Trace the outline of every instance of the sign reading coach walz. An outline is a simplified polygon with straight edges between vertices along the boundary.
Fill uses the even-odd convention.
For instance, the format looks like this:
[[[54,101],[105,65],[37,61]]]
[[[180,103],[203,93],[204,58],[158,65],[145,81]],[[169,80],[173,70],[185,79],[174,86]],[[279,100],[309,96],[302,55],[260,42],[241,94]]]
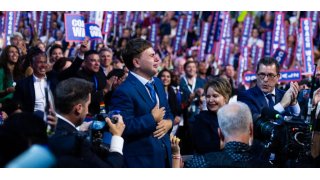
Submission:
[[[84,18],[82,15],[76,14],[65,14],[65,18],[66,40],[67,42],[72,41],[78,42],[84,40],[86,35],[85,30],[85,25]]]

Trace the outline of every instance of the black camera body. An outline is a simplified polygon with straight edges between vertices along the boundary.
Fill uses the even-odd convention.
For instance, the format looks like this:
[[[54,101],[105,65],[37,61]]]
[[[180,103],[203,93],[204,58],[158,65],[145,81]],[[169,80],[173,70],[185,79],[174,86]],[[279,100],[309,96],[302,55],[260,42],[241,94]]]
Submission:
[[[116,111],[118,110],[114,111],[110,111],[109,113],[101,113],[94,116],[92,122],[90,129],[90,137],[91,143],[95,146],[102,146],[100,145],[106,146],[110,145],[110,142],[109,142],[112,135],[111,134],[109,131],[109,127],[105,120],[106,117],[109,117],[112,123],[115,124],[118,122],[118,118],[113,116],[120,113],[120,111]]]
[[[280,116],[277,118],[271,118],[272,112],[269,111],[267,116],[261,116],[255,119],[254,124],[255,139],[257,139],[265,144],[265,147],[272,153],[276,154],[284,164],[287,161],[298,163],[304,159],[306,159],[310,156],[311,138],[311,133],[309,124],[305,123],[303,119],[296,117],[285,118]]]

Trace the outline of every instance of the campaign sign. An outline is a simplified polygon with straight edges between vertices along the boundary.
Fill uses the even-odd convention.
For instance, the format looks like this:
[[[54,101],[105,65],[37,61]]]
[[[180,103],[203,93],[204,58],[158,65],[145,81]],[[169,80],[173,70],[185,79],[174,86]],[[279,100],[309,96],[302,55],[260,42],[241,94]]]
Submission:
[[[65,25],[66,37],[66,41],[83,41],[85,38],[86,33],[85,32],[85,27],[84,18],[82,15],[76,14],[65,14]]]
[[[102,36],[101,29],[97,24],[93,23],[87,23],[86,25],[85,23],[85,27],[86,37],[87,35],[90,39],[91,40],[97,40],[102,39]]]
[[[283,82],[299,81],[302,79],[302,78],[300,70],[289,70],[287,71],[281,71],[280,74],[280,80],[278,81]]]
[[[303,47],[302,55],[304,62],[304,73],[308,74],[312,74],[313,72],[314,57],[313,40],[311,34],[312,36],[312,31],[311,20],[307,18],[303,18],[302,20],[301,18],[302,40],[303,38],[302,49]]]
[[[286,61],[287,55],[288,53],[285,51],[279,48],[277,48],[272,57],[276,59],[280,65],[280,67],[282,67],[284,62]]]
[[[204,22],[206,23],[203,23],[201,36],[200,40],[201,38],[200,51],[198,57],[198,61],[200,61],[204,60],[205,54],[205,50],[207,39],[209,32],[209,28],[210,24],[208,22]]]
[[[270,56],[271,54],[272,39],[273,33],[272,31],[266,31],[263,36],[265,46],[264,44],[264,55],[266,56]]]
[[[209,36],[207,41],[206,54],[212,54],[210,53],[214,52],[214,44],[215,46],[214,40],[214,36],[216,28],[217,22],[218,24],[219,16],[219,12],[213,12],[212,15],[212,21],[209,32]]]
[[[113,12],[112,11],[109,11],[105,12],[105,18],[104,23],[103,34],[107,34],[108,35],[110,30],[112,26],[113,21],[112,23]]]
[[[194,12],[192,11],[188,11],[187,14],[186,27],[185,26],[186,30],[185,32],[187,33],[189,29],[191,32],[192,28],[192,21]]]
[[[316,38],[317,34],[318,25],[319,13],[316,11],[315,10],[312,14],[312,26],[313,38]]]
[[[40,14],[39,20],[38,23],[38,34],[40,37],[43,33],[41,32],[43,32],[45,19],[46,13],[45,11],[41,11]]]
[[[176,37],[175,36],[174,47],[174,52],[178,52],[181,48],[181,44],[180,46],[181,43],[182,35],[184,27],[185,17],[184,19],[181,15],[178,22]]]
[[[247,14],[247,15],[244,21],[243,30],[244,28],[243,33],[241,38],[240,47],[241,48],[242,48],[248,45],[248,40],[249,40],[252,29],[253,21],[253,17],[252,19],[251,15]]]
[[[51,16],[52,12],[50,11],[47,12],[46,21],[46,29],[49,30],[50,30],[51,22]]]
[[[240,83],[243,81],[242,76],[243,72],[246,70],[245,67],[245,63],[244,59],[242,55],[240,55],[238,63],[238,69],[239,67],[238,73],[238,77],[237,82]]]
[[[284,19],[283,21],[284,17],[284,14],[282,13],[277,12],[275,13],[274,24],[273,32],[272,43],[272,52],[274,52],[280,45],[281,29],[283,25]]]
[[[16,13],[16,16],[14,28],[14,32],[16,32],[18,28],[20,20],[21,14],[20,10],[19,12],[18,10]]]
[[[153,23],[151,26],[151,30],[149,38],[151,43],[154,49],[156,47],[157,41],[157,30],[158,28],[156,23]]]
[[[300,70],[288,70],[286,71],[280,71],[280,77],[279,82],[287,82],[296,81],[300,81],[302,78]],[[254,73],[245,73],[244,76],[244,80],[245,84],[250,84],[251,81],[256,79],[256,74]]]
[[[245,73],[244,76],[244,83],[246,84],[250,84],[251,81],[256,80],[256,74],[254,73]]]
[[[0,17],[0,35],[3,31],[4,25],[4,17]]]
[[[4,34],[5,39],[5,43],[3,44],[7,45],[10,45],[10,38],[14,31],[15,17],[16,12],[12,11],[8,11],[6,12],[5,21],[5,32],[4,30],[5,36]]]

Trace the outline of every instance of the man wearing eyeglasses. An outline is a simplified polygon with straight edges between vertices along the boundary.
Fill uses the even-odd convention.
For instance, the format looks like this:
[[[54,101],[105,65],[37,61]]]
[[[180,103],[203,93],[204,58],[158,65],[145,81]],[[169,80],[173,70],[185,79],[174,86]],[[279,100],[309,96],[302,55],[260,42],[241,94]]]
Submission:
[[[299,86],[297,82],[290,82],[290,88],[286,91],[281,90],[276,87],[280,77],[280,67],[278,62],[274,58],[268,57],[264,57],[258,63],[256,72],[257,78],[257,85],[254,87],[243,92],[239,92],[238,97],[238,101],[241,101],[247,104],[251,110],[253,116],[257,115],[262,113],[262,109],[267,108],[270,112],[275,110],[280,114],[285,115],[298,116],[300,113],[300,107],[297,101],[297,97],[299,90]]]

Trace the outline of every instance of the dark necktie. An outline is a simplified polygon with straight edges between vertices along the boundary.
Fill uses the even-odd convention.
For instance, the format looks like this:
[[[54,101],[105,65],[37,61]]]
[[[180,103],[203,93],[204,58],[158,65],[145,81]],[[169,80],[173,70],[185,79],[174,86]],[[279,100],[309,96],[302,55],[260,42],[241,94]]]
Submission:
[[[270,94],[266,95],[266,96],[268,100],[269,108],[272,109],[273,109],[273,108],[275,104],[273,100],[273,94]]]
[[[148,89],[151,96],[152,101],[155,103],[157,102],[156,97],[156,93],[154,89],[154,83],[152,82],[150,83],[149,81],[148,84],[147,82],[145,86],[148,88]]]

